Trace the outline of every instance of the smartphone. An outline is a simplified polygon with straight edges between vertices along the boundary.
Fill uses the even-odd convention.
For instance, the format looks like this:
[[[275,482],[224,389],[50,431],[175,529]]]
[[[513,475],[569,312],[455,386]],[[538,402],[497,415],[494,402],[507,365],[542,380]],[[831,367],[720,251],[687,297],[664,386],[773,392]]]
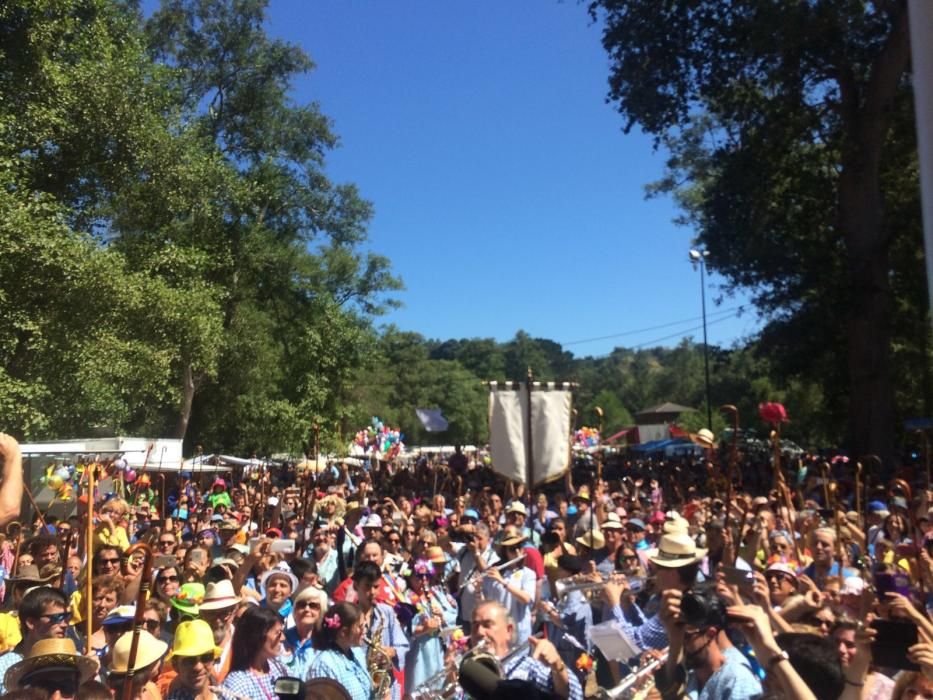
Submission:
[[[908,649],[918,643],[918,632],[916,623],[905,621],[883,620],[874,620],[871,624],[872,628],[876,630],[876,636],[871,646],[873,664],[880,667],[894,668],[905,670],[919,670],[919,666],[907,660]]]
[[[190,552],[190,561],[196,565],[200,565],[204,563],[205,557],[205,552],[200,549],[195,549]]]
[[[175,557],[171,555],[159,555],[153,558],[153,568],[158,569],[162,569],[176,566],[177,562]]]
[[[725,566],[720,569],[724,575],[724,580],[726,584],[737,586],[741,589],[749,590],[753,587],[754,581],[754,573],[749,570],[741,569],[734,567],[727,567]]]
[[[906,597],[910,597],[910,584],[909,577],[903,574],[880,573],[875,575],[874,580],[874,585],[879,601],[883,602],[887,602],[886,594],[890,592],[897,593]]]
[[[295,553],[295,540],[291,539],[275,539],[270,546],[270,552],[275,553]]]
[[[916,557],[920,554],[917,545],[910,543],[903,543],[896,546],[895,551],[898,556],[911,558]]]

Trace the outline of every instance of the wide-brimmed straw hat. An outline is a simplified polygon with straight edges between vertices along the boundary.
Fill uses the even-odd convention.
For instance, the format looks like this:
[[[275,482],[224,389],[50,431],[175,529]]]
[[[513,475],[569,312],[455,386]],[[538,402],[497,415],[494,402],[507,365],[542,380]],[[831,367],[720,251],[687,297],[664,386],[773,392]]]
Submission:
[[[702,427],[696,434],[690,434],[690,440],[696,444],[706,448],[711,448],[715,447],[715,437],[711,430]]]
[[[18,688],[20,680],[36,672],[53,672],[78,671],[81,684],[96,675],[100,664],[96,658],[80,655],[77,650],[73,641],[69,638],[50,638],[37,641],[32,647],[26,657],[9,668],[3,678],[4,685],[8,691]]]
[[[206,587],[206,591],[203,599],[199,606],[199,611],[208,611],[224,609],[235,606],[241,601],[241,597],[236,595],[232,582],[226,578],[219,581],[208,583]]]
[[[605,538],[602,532],[598,529],[586,530],[583,534],[575,539],[576,543],[591,550],[597,550],[605,547]]]
[[[41,573],[39,567],[33,564],[19,566],[15,576],[9,576],[6,580],[11,583],[27,583],[42,584],[49,583],[61,573],[54,567],[45,567]]]
[[[424,553],[423,558],[433,563],[444,564],[449,560],[441,547],[436,545],[427,547]]]
[[[146,630],[140,630],[137,652],[132,669],[134,673],[139,670],[147,667],[164,657],[168,649],[168,644],[156,638]],[[114,645],[110,670],[113,674],[124,674],[129,672],[129,658],[134,631],[129,631],[120,636]]]
[[[665,568],[680,568],[701,561],[706,555],[708,550],[697,547],[695,541],[690,535],[683,532],[665,532],[661,537],[657,548],[649,550],[647,554],[648,560],[657,566]]]

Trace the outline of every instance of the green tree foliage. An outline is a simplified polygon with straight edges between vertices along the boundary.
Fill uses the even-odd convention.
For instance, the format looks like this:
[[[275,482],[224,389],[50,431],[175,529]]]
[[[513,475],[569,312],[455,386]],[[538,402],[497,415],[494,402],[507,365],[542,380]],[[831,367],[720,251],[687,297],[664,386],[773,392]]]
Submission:
[[[910,103],[906,1],[866,2],[827,0],[804,2],[689,0],[595,0],[590,6],[593,17],[606,20],[603,43],[611,59],[610,94],[629,128],[639,125],[670,151],[669,177],[654,189],[674,193],[710,254],[710,265],[726,277],[730,286],[750,290],[759,309],[770,321],[759,346],[784,374],[823,387],[824,406],[835,422],[845,425],[849,446],[857,453],[874,452],[890,458],[895,441],[895,385],[904,386],[909,361],[929,376],[929,326],[922,297],[914,132]],[[901,409],[915,410],[921,391],[900,402]]]

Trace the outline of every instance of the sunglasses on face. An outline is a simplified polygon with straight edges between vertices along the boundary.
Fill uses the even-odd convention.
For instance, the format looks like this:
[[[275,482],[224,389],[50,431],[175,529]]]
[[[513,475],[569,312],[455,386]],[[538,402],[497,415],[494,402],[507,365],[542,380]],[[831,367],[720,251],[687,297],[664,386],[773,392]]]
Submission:
[[[400,543],[401,539],[396,537],[392,537],[387,540],[391,544],[396,544]]]
[[[47,619],[52,625],[66,623],[72,618],[73,614],[71,611],[67,611],[59,613],[44,615],[39,619]]]
[[[169,575],[165,576],[158,576],[156,581],[160,584],[175,582],[179,582],[180,579],[178,575]]]
[[[213,653],[206,653],[196,656],[180,656],[176,657],[185,663],[192,666],[199,662],[206,666],[210,664],[215,660]]]
[[[101,564],[112,565],[119,564],[121,558],[102,558],[99,560]]]
[[[21,681],[21,685],[26,688],[37,688],[46,692],[51,695],[58,691],[63,697],[72,697],[77,693],[79,682],[77,675],[66,676],[65,678],[59,677],[60,673],[53,674],[49,673],[41,675],[37,674],[29,678]]]
[[[163,540],[158,543],[160,547],[167,547],[174,546],[175,542],[167,540]]]
[[[307,608],[320,610],[321,606],[318,602],[310,601],[302,601],[295,604],[295,608],[298,609]]]
[[[161,620],[157,619],[146,618],[144,620],[144,624],[147,630],[152,633],[160,626]]]

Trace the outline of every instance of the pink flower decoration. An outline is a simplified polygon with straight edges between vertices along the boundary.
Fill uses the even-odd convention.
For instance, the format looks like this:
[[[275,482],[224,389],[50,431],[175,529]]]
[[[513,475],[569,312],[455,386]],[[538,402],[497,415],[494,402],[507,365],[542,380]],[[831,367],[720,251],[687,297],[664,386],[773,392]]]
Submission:
[[[759,414],[762,420],[776,427],[781,423],[787,422],[788,418],[786,410],[782,404],[773,402],[759,404]]]
[[[330,629],[339,629],[341,625],[340,619],[337,613],[333,613],[330,617],[325,617],[324,620],[325,625]]]

